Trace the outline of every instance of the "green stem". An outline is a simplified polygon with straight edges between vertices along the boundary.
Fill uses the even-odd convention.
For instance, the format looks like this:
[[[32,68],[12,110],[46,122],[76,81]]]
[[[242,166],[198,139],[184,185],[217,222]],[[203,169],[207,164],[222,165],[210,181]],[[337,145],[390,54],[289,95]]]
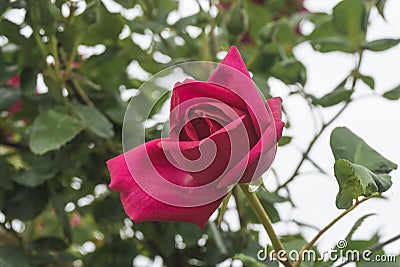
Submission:
[[[245,211],[245,206],[244,208],[242,204],[243,204],[240,200],[240,192],[237,187],[234,187],[232,191],[232,193],[234,197],[236,205],[236,207],[239,217],[239,221],[242,228],[244,228],[247,226],[248,222],[247,214]]]
[[[95,106],[94,103],[93,103],[85,92],[80,85],[79,82],[74,79],[72,79],[72,83],[73,83],[75,89],[82,99],[88,106],[93,107]]]
[[[258,219],[263,226],[267,233],[272,243],[272,245],[276,252],[281,251],[285,251],[284,247],[279,238],[275,232],[271,221],[269,217],[265,211],[261,203],[254,192],[249,192],[249,184],[239,184],[239,185],[247,200],[250,206],[256,215]],[[282,262],[283,266],[292,267],[291,263],[287,260]]]
[[[303,255],[305,251],[309,250],[318,240],[322,235],[340,220],[356,208],[362,203],[370,199],[379,195],[379,193],[375,193],[370,196],[366,197],[361,200],[357,201],[348,209],[335,218],[327,225],[316,234],[316,235],[310,242],[303,246],[298,255],[299,255],[299,259],[297,260],[293,263],[293,267],[298,267],[301,263],[303,259],[302,260],[302,255]]]
[[[58,47],[57,40],[54,34],[50,37],[50,41],[52,52],[54,59],[54,64],[56,76],[56,81],[60,83],[61,85],[62,81],[61,70],[60,64],[60,60],[58,51]],[[61,86],[62,88],[62,85]]]

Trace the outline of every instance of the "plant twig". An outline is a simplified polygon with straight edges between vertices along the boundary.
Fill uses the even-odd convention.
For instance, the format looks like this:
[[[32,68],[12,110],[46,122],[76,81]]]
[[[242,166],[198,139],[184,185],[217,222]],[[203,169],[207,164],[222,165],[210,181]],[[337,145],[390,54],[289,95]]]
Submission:
[[[256,215],[258,219],[263,226],[267,233],[272,243],[273,248],[277,251],[285,251],[284,247],[279,238],[275,232],[271,221],[269,217],[265,211],[261,203],[254,192],[249,192],[249,184],[239,184],[240,188],[244,194],[250,206]],[[287,267],[292,267],[292,265],[286,256],[286,260],[281,260],[282,264]]]
[[[329,125],[333,123],[345,110],[348,106],[350,102],[346,102],[346,103],[328,122],[324,123],[322,127],[318,133],[316,134],[303,154],[301,159],[295,170],[288,180],[279,186],[276,191],[277,191],[285,187],[296,178],[296,177],[299,173],[299,171],[303,165],[303,164],[308,157],[308,155],[311,150],[316,142]]]
[[[295,179],[304,163],[307,158],[308,160],[308,155],[312,149],[314,145],[319,138],[330,125],[344,112],[350,103],[350,101],[349,101],[345,103],[345,105],[327,122],[322,124],[320,131],[316,134],[303,154],[302,157],[295,170],[288,180],[279,186],[276,191],[277,191],[285,187],[291,182]],[[352,82],[351,90],[354,90],[357,83],[359,74],[359,70],[361,66],[363,57],[363,51],[360,51],[359,54],[358,60],[354,69],[352,72],[353,81]]]
[[[364,251],[369,251],[371,256],[374,252],[375,252],[381,249],[387,245],[396,241],[400,239],[400,234],[382,243],[376,245]],[[341,264],[336,267],[341,267],[346,265],[352,261],[348,259],[348,260]]]
[[[316,235],[310,242],[303,246],[298,255],[299,255],[299,259],[298,259],[293,263],[293,267],[298,267],[302,261],[302,255],[303,255],[305,251],[309,250],[317,241],[321,236],[335,224],[344,217],[352,211],[362,203],[370,199],[379,195],[379,193],[375,193],[371,195],[362,199],[363,200],[358,200],[348,209],[342,213],[334,219],[327,225],[316,234]]]
[[[93,103],[85,92],[80,85],[79,82],[74,79],[72,79],[72,82],[76,91],[80,96],[82,99],[88,106],[93,107],[95,106],[94,103]]]

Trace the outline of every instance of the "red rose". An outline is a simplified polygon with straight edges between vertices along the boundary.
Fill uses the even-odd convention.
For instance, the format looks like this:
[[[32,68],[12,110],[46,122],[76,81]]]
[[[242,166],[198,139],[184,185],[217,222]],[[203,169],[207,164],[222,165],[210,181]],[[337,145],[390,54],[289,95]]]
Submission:
[[[218,66],[206,82],[191,80],[176,83],[171,96],[170,137],[150,141],[112,159],[107,162],[111,177],[110,189],[120,192],[122,203],[127,214],[133,221],[183,221],[193,223],[202,228],[212,214],[217,209],[226,193],[236,184],[251,182],[265,172],[271,165],[276,151],[276,143],[280,139],[284,125],[281,119],[281,98],[272,98],[264,103],[252,80],[236,47],[232,47],[225,58]]]

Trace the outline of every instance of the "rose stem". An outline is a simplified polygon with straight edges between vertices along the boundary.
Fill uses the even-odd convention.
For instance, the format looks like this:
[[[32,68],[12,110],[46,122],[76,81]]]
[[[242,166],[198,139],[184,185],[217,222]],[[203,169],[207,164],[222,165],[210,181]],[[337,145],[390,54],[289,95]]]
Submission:
[[[265,211],[261,203],[257,197],[255,193],[249,191],[249,184],[239,184],[239,185],[247,200],[250,206],[256,215],[258,219],[262,224],[268,235],[272,243],[272,245],[276,252],[281,251],[285,251],[284,247],[279,238],[275,232],[271,221],[269,217]],[[287,267],[292,267],[291,263],[287,260],[281,262]]]

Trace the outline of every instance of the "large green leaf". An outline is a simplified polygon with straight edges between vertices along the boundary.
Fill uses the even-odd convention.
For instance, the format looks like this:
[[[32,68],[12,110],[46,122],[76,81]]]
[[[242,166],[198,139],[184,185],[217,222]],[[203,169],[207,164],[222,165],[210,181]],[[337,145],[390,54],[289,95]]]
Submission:
[[[1,246],[0,249],[0,266],[3,267],[30,267],[30,266],[27,260],[20,251],[13,247],[7,246]]]
[[[398,85],[398,86],[388,91],[383,94],[384,97],[390,100],[398,100],[400,97],[400,85]]]
[[[85,122],[89,126],[87,127],[97,135],[103,138],[110,138],[114,136],[113,124],[95,107],[86,106],[79,104],[75,102],[72,106],[74,110],[77,114],[79,118]]]
[[[119,35],[121,32],[124,25],[124,18],[116,13],[110,13],[107,9],[102,2],[97,2],[97,4],[92,6],[92,8],[85,11],[84,15],[93,19],[95,23],[89,25],[87,31],[85,31],[84,37],[82,43],[86,45],[95,45],[99,43],[106,43],[107,40],[111,40],[113,41],[118,40]],[[89,23],[92,22],[92,19],[88,19]]]
[[[307,38],[307,39],[311,40],[311,43],[314,49],[321,52],[331,52],[333,51],[352,52],[349,42],[344,34],[340,33],[335,26],[331,15],[324,15],[319,18],[314,22],[316,27],[313,31]]]
[[[376,174],[365,167],[357,164],[354,164],[344,159],[340,159],[335,162],[334,168],[335,172],[335,176],[339,184],[339,191],[336,198],[336,206],[340,209],[348,209],[352,204],[354,199],[356,199],[361,196],[369,196],[377,192],[381,193],[387,191],[392,184],[390,175],[385,173],[381,174]]]
[[[335,160],[344,159],[356,164],[362,165],[370,170],[375,173],[387,173],[397,168],[397,165],[384,157],[372,148],[364,141],[347,128],[345,127],[338,127],[332,132],[330,140],[330,144],[335,158]]]
[[[353,49],[357,48],[365,38],[366,33],[365,28],[365,20],[366,12],[363,0],[344,0],[335,6],[333,11],[334,23],[337,30],[341,33],[346,35]]]
[[[86,125],[85,123],[72,116],[68,114],[53,110],[48,110],[38,116],[35,120],[33,125],[29,143],[30,148],[33,153],[38,154],[43,154],[49,151],[59,149],[69,141],[73,139],[76,135],[84,129]]]

